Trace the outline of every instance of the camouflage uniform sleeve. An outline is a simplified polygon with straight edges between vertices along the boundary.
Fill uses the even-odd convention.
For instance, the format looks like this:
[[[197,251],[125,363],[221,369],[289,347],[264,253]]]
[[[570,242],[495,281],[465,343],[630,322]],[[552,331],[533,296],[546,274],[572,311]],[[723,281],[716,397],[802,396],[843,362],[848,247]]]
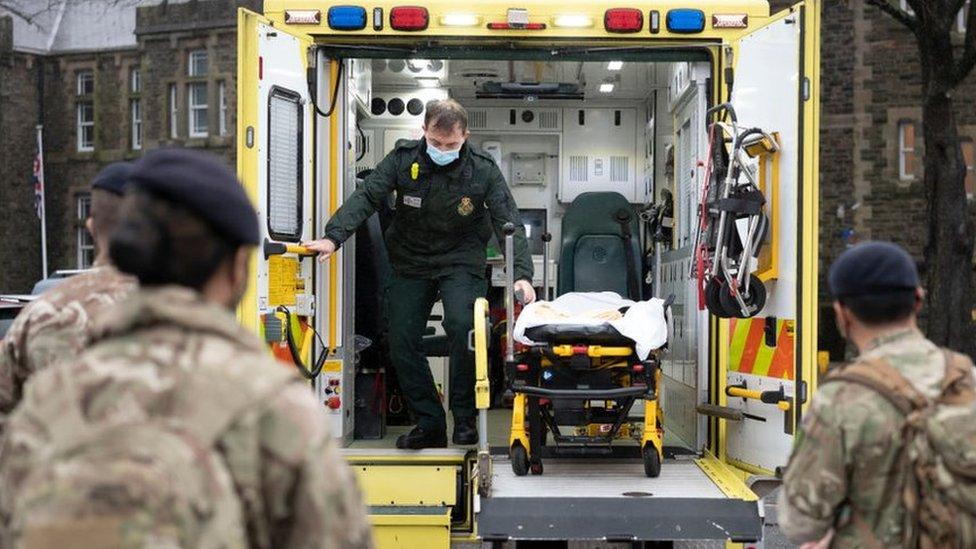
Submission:
[[[836,406],[830,397],[832,387],[825,387],[818,393],[799,430],[794,448],[785,473],[780,497],[777,505],[779,523],[783,533],[797,544],[821,539],[834,525],[839,508],[846,498],[848,479],[848,469],[845,457],[845,439],[842,427],[831,412]]]
[[[378,164],[374,170],[365,180],[362,186],[354,191],[334,214],[327,224],[324,235],[338,245],[342,244],[358,229],[361,224],[373,214],[388,197],[396,186],[397,176],[396,160],[397,150],[395,149]]]
[[[4,425],[8,416],[12,411],[20,399],[23,380],[26,374],[25,359],[25,343],[29,326],[30,308],[28,307],[18,315],[0,344],[0,435],[4,430]]]
[[[490,167],[486,197],[486,204],[489,210],[494,231],[500,245],[504,247],[504,239],[503,226],[510,221],[516,228],[514,236],[514,263],[515,269],[514,280],[532,280],[534,268],[528,245],[524,227],[521,222],[517,205],[514,199],[502,173],[493,161],[489,161]]]
[[[272,547],[329,549],[338,548],[367,549],[372,547],[371,533],[364,506],[352,469],[340,454],[335,440],[329,432],[326,416],[310,395],[307,387],[301,383],[294,383],[285,388],[270,406],[260,421],[261,452],[263,456],[262,489],[271,527]]]

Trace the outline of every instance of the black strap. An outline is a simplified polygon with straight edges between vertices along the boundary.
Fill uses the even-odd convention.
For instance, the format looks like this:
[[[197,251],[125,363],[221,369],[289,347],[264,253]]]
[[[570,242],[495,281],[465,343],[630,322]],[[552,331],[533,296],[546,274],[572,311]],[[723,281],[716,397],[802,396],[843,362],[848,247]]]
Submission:
[[[621,230],[621,235],[624,242],[624,250],[627,266],[627,285],[629,297],[634,300],[640,300],[640,295],[639,280],[640,274],[635,272],[637,266],[632,250],[632,236],[630,228],[630,224],[632,217],[631,213],[622,208],[617,211],[614,219],[620,224]]]

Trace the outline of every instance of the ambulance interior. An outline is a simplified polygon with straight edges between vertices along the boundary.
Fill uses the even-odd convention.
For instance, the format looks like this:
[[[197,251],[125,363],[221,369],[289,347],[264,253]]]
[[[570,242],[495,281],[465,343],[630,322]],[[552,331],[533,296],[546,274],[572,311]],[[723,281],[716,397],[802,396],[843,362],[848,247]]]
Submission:
[[[552,235],[548,250],[550,298],[557,293],[563,214],[580,193],[613,192],[626,199],[639,219],[641,262],[633,267],[644,299],[673,296],[667,351],[662,360],[663,383],[658,392],[665,419],[665,446],[697,450],[705,445],[706,419],[696,413],[696,403],[708,401],[707,343],[707,314],[698,310],[696,286],[689,276],[697,215],[698,162],[707,148],[704,119],[713,78],[711,62],[681,60],[639,61],[603,57],[578,60],[378,59],[347,60],[349,117],[355,110],[355,172],[362,178],[402,139],[419,139],[427,100],[452,97],[468,109],[470,141],[493,157],[504,175],[519,207],[535,265],[535,287],[543,288],[544,232]],[[356,378],[355,446],[387,445],[410,422],[391,373],[385,396],[377,395],[379,370],[365,354]],[[369,291],[369,278],[385,268],[376,266],[379,228],[361,230],[357,239],[357,303]],[[510,402],[506,405],[503,373],[492,364],[491,446],[507,448]],[[449,385],[447,352],[437,349],[437,336],[443,334],[437,304],[428,323],[430,367],[446,404]],[[505,279],[500,243],[493,241],[487,251],[491,272],[491,307],[500,306]],[[357,316],[357,334],[360,322],[371,322],[368,310]],[[382,415],[372,404],[383,398]],[[609,289],[596,282],[588,290]],[[631,415],[641,415],[641,407],[635,405]]]

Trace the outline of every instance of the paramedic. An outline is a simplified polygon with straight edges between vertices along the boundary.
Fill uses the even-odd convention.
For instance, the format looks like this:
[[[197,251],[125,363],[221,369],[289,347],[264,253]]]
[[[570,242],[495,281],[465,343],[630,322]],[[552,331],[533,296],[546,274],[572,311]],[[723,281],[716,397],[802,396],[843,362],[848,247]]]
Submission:
[[[109,165],[99,172],[91,182],[91,211],[85,225],[95,244],[96,254],[92,268],[86,272],[72,277],[41,295],[21,312],[0,344],[0,433],[3,429],[3,419],[20,401],[24,385],[30,376],[57,361],[72,358],[85,348],[94,324],[93,318],[133,290],[135,286],[135,279],[118,271],[109,259],[108,248],[109,237],[116,227],[124,189],[127,184],[131,167],[130,163],[118,162]]]
[[[838,379],[823,383],[813,399],[809,412],[804,416],[784,479],[778,514],[781,528],[788,537],[809,547],[905,547],[905,507],[900,496],[909,471],[901,465],[903,415],[876,391],[853,381]],[[910,385],[930,399],[938,397],[949,359],[968,371],[973,366],[967,357],[939,349],[918,330],[916,319],[924,298],[914,260],[902,248],[887,242],[867,242],[844,251],[831,267],[828,279],[839,331],[860,351],[857,361],[877,369],[882,361],[898,372]]]
[[[413,449],[447,446],[446,419],[421,342],[432,306],[440,294],[444,307],[444,327],[450,341],[450,406],[454,419],[453,443],[463,445],[476,443],[478,438],[475,415],[473,354],[468,350],[468,333],[473,326],[473,302],[486,293],[486,248],[492,232],[503,242],[502,227],[509,222],[515,223],[515,290],[523,293],[526,303],[536,299],[532,283],[533,266],[517,207],[498,166],[489,155],[468,144],[467,113],[456,101],[449,99],[427,103],[422,140],[399,142],[334,215],[326,226],[324,239],[304,244],[326,259],[396,190],[395,215],[385,236],[394,273],[388,287],[390,350],[401,388],[419,423],[413,430],[397,439],[397,447]]]
[[[117,228],[110,240],[109,253],[119,270],[137,277],[140,288],[99,317],[92,345],[79,356],[38,373],[27,386],[23,401],[11,416],[0,453],[0,546],[143,547],[287,547],[367,549],[372,546],[370,529],[352,471],[340,454],[324,410],[295,371],[274,361],[261,339],[240,325],[233,313],[247,287],[249,262],[261,235],[257,215],[234,173],[211,155],[189,150],[165,149],[148,153],[135,164]]]

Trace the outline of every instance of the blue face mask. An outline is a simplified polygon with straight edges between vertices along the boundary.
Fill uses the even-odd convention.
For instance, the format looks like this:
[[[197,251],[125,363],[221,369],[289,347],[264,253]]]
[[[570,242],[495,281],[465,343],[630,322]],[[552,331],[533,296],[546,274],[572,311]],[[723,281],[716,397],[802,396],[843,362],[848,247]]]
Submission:
[[[443,151],[433,146],[428,142],[426,146],[427,150],[427,153],[434,163],[440,166],[444,166],[451,163],[459,158],[460,148],[449,151]]]

